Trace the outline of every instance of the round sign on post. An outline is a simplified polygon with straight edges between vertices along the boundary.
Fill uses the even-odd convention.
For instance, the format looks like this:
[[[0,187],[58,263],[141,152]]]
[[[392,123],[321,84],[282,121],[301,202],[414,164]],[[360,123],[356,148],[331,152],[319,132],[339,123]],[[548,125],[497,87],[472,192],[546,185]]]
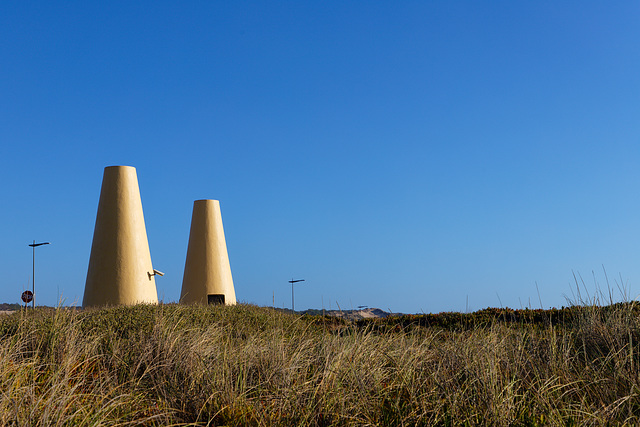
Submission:
[[[33,299],[33,295],[32,291],[26,290],[28,291],[24,291],[21,296],[22,301],[26,303],[24,304],[31,302]]]

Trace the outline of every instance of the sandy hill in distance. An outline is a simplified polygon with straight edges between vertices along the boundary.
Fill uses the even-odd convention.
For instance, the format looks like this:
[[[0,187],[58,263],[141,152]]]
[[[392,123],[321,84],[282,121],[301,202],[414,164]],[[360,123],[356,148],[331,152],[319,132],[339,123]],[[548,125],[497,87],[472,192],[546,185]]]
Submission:
[[[302,314],[317,315],[321,315],[324,313],[326,315],[344,318],[350,320],[358,320],[368,318],[385,318],[394,315],[400,315],[403,313],[390,313],[378,308],[361,308],[363,309],[341,310],[325,310],[311,309],[300,312]]]
[[[311,315],[320,315],[324,314],[330,316],[338,317],[354,321],[357,320],[369,318],[385,318],[394,315],[400,315],[403,313],[390,313],[378,308],[361,308],[363,309],[341,310],[328,310],[310,309],[296,313]],[[0,314],[8,314],[20,309],[22,305],[16,304],[0,303]],[[290,312],[290,309],[284,309],[284,311]]]

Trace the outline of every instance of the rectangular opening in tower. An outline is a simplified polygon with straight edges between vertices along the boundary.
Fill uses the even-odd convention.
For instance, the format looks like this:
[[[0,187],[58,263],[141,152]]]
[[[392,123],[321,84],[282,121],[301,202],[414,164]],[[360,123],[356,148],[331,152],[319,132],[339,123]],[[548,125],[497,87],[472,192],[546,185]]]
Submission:
[[[224,305],[225,303],[225,295],[223,294],[208,294],[208,304],[211,305]]]

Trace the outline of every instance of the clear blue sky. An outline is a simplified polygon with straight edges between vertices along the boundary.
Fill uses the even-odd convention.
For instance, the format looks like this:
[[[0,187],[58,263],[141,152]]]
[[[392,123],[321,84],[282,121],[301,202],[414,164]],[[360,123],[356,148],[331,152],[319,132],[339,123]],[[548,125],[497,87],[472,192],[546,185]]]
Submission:
[[[307,280],[296,288],[296,308],[350,308],[364,305],[408,313],[475,310],[491,306],[540,307],[536,283],[544,307],[565,305],[572,294],[573,272],[581,274],[591,293],[595,281],[606,288],[603,264],[613,288],[622,281],[633,298],[640,290],[640,3],[631,1],[613,2],[504,1],[192,2],[0,2],[0,302],[15,302],[31,282],[31,240],[51,242],[36,252],[36,288],[39,304],[55,305],[59,293],[67,304],[81,304],[103,171],[109,165],[136,166],[153,264],[167,275],[157,280],[159,297],[168,302],[179,299],[194,199],[220,199],[237,299],[261,305],[290,306],[290,278]]]

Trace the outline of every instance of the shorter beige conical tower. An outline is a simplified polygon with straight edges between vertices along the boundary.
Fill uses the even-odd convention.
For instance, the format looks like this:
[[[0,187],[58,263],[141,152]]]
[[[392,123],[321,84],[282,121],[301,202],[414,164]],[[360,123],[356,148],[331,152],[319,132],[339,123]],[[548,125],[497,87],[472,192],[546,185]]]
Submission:
[[[105,168],[99,202],[83,299],[83,307],[111,305],[131,305],[139,303],[158,304],[156,286],[147,237],[135,167],[123,166],[111,166]]]
[[[219,200],[196,200],[194,203],[191,226],[184,272],[180,302],[192,304],[223,304],[230,305],[237,304],[223,228]]]

